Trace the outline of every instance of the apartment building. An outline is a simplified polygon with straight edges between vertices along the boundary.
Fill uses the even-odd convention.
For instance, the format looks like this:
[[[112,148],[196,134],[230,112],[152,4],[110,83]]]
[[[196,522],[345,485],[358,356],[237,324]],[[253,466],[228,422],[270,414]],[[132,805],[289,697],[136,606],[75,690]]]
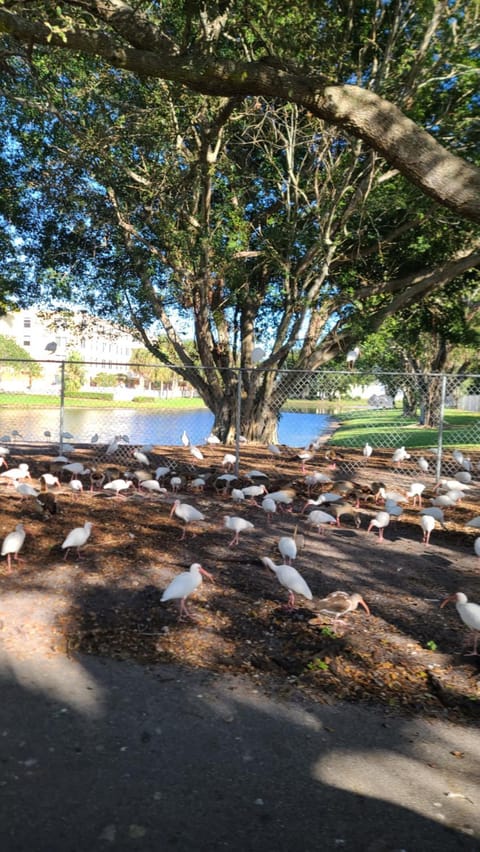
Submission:
[[[122,371],[119,365],[129,364],[131,358],[132,350],[140,345],[133,335],[121,328],[111,323],[89,315],[84,311],[71,311],[62,323],[61,311],[57,314],[55,324],[39,309],[33,308],[11,312],[0,318],[0,335],[12,338],[21,347],[36,361],[41,362],[42,370],[42,377],[33,381],[37,389],[58,384],[60,380],[60,364],[67,359],[72,352],[78,353],[85,365],[86,385],[90,385],[98,373],[118,373]],[[22,382],[19,378],[12,379],[7,384]],[[2,377],[2,384],[6,385],[6,380]]]

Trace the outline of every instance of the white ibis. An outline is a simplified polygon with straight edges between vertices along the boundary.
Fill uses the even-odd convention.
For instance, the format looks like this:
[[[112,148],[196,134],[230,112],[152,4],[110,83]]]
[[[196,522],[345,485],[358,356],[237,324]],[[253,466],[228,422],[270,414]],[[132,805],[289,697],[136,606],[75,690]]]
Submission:
[[[187,526],[192,523],[205,520],[205,515],[197,509],[189,504],[183,503],[178,499],[176,499],[173,504],[170,513],[171,518],[175,513],[175,516],[184,522],[183,532],[180,540],[185,539],[187,531]]]
[[[480,557],[480,538],[476,538],[474,541],[474,551],[476,555]]]
[[[148,467],[150,464],[150,462],[146,454],[138,450],[134,450],[132,454],[133,456],[139,463],[144,465]]]
[[[40,480],[44,482],[46,486],[50,488],[55,487],[60,487],[60,483],[58,477],[52,474],[47,472],[40,476]]]
[[[422,505],[422,496],[425,489],[425,484],[420,482],[412,482],[406,496],[408,499],[412,498],[414,508],[418,503],[419,507],[423,506]]]
[[[333,618],[334,625],[340,622],[341,618],[348,613],[356,610],[359,605],[363,607],[369,616],[371,611],[361,595],[357,593],[350,594],[343,591],[336,591],[315,602],[315,610],[321,614]],[[314,625],[322,622],[324,620],[318,616],[310,620],[309,624]]]
[[[28,463],[21,463],[15,468],[9,468],[4,473],[0,473],[0,477],[8,480],[12,484],[21,479],[30,478],[29,467]]]
[[[114,493],[115,497],[120,497],[122,492],[128,490],[133,484],[131,480],[126,480],[121,478],[119,479],[115,479],[107,483],[103,486],[103,490],[110,491]]]
[[[444,522],[444,513],[440,507],[430,506],[432,507],[426,508],[421,510],[420,514],[421,516],[428,515],[432,516],[435,520],[439,522],[443,529],[447,529]]]
[[[454,503],[457,503],[465,498],[465,494],[463,489],[457,488],[459,489],[450,489],[443,495],[438,496],[445,496]]]
[[[297,545],[295,535],[294,537],[288,536],[282,536],[278,542],[278,549],[285,563],[286,564],[290,565],[297,555]]]
[[[480,527],[480,516],[475,516],[475,517],[471,519],[465,523],[465,526],[470,526],[474,528],[479,529]]]
[[[272,455],[279,456],[283,453],[282,452],[279,446],[275,444],[269,444],[268,443],[267,448]]]
[[[308,450],[304,450],[296,454],[298,459],[299,458],[301,462],[301,468],[302,474],[306,474],[305,466],[307,461],[309,461],[314,457],[314,453]]]
[[[171,473],[171,468],[168,466],[158,466],[155,471],[155,477],[157,480],[161,480],[165,478],[167,475]]]
[[[384,506],[384,511],[388,512],[391,518],[397,518],[403,515],[404,508],[394,501],[390,500],[386,500]]]
[[[83,527],[77,527],[70,531],[61,546],[64,551],[65,549],[65,559],[67,559],[71,549],[76,548],[77,552],[77,558],[80,558],[80,552],[90,537],[92,529],[92,522],[86,521]]]
[[[229,543],[230,547],[239,543],[239,534],[244,531],[254,529],[254,524],[244,518],[237,516],[224,516],[224,526],[229,530],[234,532],[234,537]]]
[[[425,514],[420,517],[420,524],[422,528],[423,532],[423,543],[428,545],[430,541],[431,532],[435,529],[436,523],[436,519],[431,515]]]
[[[456,449],[455,448],[452,452],[452,456],[455,461],[460,465],[462,465],[464,458],[463,454],[460,450]]]
[[[73,462],[62,465],[62,469],[75,476],[86,475],[91,471],[84,467],[83,463],[79,462]]]
[[[267,522],[270,522],[274,513],[276,513],[277,507],[275,500],[268,496],[263,499],[261,506],[262,510],[266,513],[267,517]]]
[[[15,489],[22,499],[23,500],[29,497],[33,497],[36,498],[40,492],[38,491],[32,486],[27,483],[21,482],[15,482]]]
[[[255,497],[268,494],[265,485],[261,484],[257,485],[253,484],[255,485],[247,486],[242,489],[245,498],[250,498],[250,502],[255,503]]]
[[[267,496],[274,500],[280,507],[290,507],[296,497],[296,493],[294,489],[289,488],[285,488],[275,492],[269,492]]]
[[[177,493],[180,489],[182,487],[183,481],[182,477],[180,476],[172,476],[170,480],[170,486],[173,493]]]
[[[236,502],[241,502],[245,501],[246,498],[243,490],[241,489],[236,488],[232,488],[230,496],[233,501]]]
[[[418,466],[423,473],[427,473],[429,469],[429,462],[422,456],[420,456],[417,461]]]
[[[460,471],[454,475],[454,479],[463,484],[468,484],[470,483],[472,479],[472,474],[467,471]]]
[[[373,527],[378,527],[378,540],[382,542],[384,541],[384,530],[388,525],[390,521],[390,516],[389,512],[385,511],[379,511],[371,521],[366,532],[370,532]]]
[[[289,595],[287,607],[293,609],[295,605],[295,594],[300,595],[311,601],[313,596],[309,587],[304,579],[301,575],[293,566],[285,564],[277,565],[268,557],[261,557],[262,563],[276,574],[277,578],[281,585],[288,589]]]
[[[179,620],[181,620],[183,615],[189,618],[193,618],[186,605],[186,598],[196,590],[202,583],[202,575],[206,577],[213,582],[213,577],[198,563],[193,563],[190,567],[189,571],[183,572],[174,578],[164,591],[161,598],[161,602],[165,602],[171,600],[179,600]]]
[[[311,498],[307,500],[303,507],[302,512],[303,514],[307,509],[308,507],[324,505],[326,503],[334,503],[341,500],[341,495],[335,492],[325,492],[321,494],[315,499]]]
[[[392,501],[397,503],[406,502],[407,500],[406,495],[392,490],[388,490],[383,486],[379,486],[376,496],[376,503],[380,499]]]
[[[83,492],[83,484],[81,480],[77,478],[72,478],[70,482],[68,483],[68,487],[72,492],[75,497],[79,495]]]
[[[473,632],[474,638],[473,650],[466,655],[468,656],[478,655],[477,649],[480,632],[480,605],[468,601],[467,597],[464,593],[458,592],[447,597],[441,604],[442,609],[448,602],[455,602],[456,608],[459,615],[462,620]]]
[[[323,535],[323,529],[322,525],[327,524],[336,525],[336,519],[333,515],[322,510],[315,510],[310,513],[307,519],[307,523],[317,529],[317,531]]]
[[[181,441],[184,447],[188,447],[190,443],[190,440],[186,432],[186,430],[184,430],[181,437]]]
[[[434,487],[435,492],[439,490],[448,492],[453,489],[460,489],[463,491],[470,490],[471,486],[467,483],[463,483],[456,479],[440,479]]]
[[[189,448],[190,453],[195,459],[200,460],[200,461],[204,459],[204,457],[201,451],[198,447],[191,445]]]
[[[347,366],[349,369],[353,369],[360,355],[360,350],[359,346],[355,346],[355,347],[347,352],[346,359]]]
[[[230,453],[226,453],[223,458],[222,463],[223,468],[227,471],[232,471],[236,463],[236,455]]]
[[[410,454],[406,450],[404,446],[396,449],[392,456],[392,462],[398,466],[400,466],[402,462],[410,458]]]
[[[92,444],[96,444],[99,440],[99,436],[98,433],[95,433],[90,439],[90,443]]]
[[[217,445],[221,443],[221,441],[217,436],[212,433],[210,433],[210,434],[205,440],[206,443],[210,445]]]
[[[189,489],[195,492],[202,492],[206,484],[206,479],[203,477],[196,477],[190,481],[188,485]]]
[[[245,478],[257,484],[258,484],[258,480],[262,481],[268,479],[268,474],[262,471],[256,469],[252,469],[245,473]]]
[[[218,476],[215,481],[215,487],[217,491],[221,491],[225,494],[228,493],[228,489],[232,487],[233,482],[236,482],[238,478],[235,474],[229,473],[225,473]],[[240,499],[244,498],[243,491]]]
[[[162,495],[168,493],[166,488],[161,486],[160,485],[157,479],[147,479],[139,482],[139,488],[151,494],[158,494]]]
[[[19,523],[14,530],[6,535],[2,543],[1,556],[7,556],[7,568],[8,572],[11,572],[11,558],[12,554],[15,560],[21,561],[18,554],[25,540],[26,532],[22,523]]]
[[[373,450],[372,446],[367,442],[366,442],[363,448],[363,455],[367,460],[371,457]]]
[[[431,505],[436,507],[447,508],[455,505],[456,501],[451,497],[447,494],[441,494],[431,500]]]

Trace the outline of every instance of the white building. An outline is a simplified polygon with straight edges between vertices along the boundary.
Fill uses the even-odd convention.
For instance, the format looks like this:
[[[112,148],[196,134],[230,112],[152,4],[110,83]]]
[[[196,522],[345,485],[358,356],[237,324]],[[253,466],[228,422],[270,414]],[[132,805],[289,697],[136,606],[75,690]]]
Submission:
[[[54,325],[35,308],[25,310],[13,311],[0,318],[0,335],[11,338],[29,354],[33,359],[41,364],[43,377],[33,380],[33,390],[43,390],[58,385],[60,380],[61,362],[66,361],[72,352],[76,352],[85,363],[86,387],[100,373],[125,373],[123,366],[129,364],[133,348],[139,348],[139,342],[131,334],[120,327],[89,315],[84,311],[68,312],[68,321],[61,322],[61,311],[51,315],[59,322]],[[2,384],[10,389],[25,389],[25,378],[18,377],[7,380],[2,376]]]

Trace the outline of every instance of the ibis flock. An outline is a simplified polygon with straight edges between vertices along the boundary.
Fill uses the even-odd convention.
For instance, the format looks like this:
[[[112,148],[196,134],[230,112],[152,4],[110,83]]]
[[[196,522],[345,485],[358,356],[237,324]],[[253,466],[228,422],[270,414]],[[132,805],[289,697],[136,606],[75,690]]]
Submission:
[[[475,492],[475,468],[459,450],[452,452],[452,461],[458,468],[451,477],[437,480],[426,453],[417,457],[402,446],[393,452],[384,478],[390,480],[370,482],[341,479],[337,465],[342,456],[323,453],[315,441],[302,451],[270,444],[265,449],[267,457],[289,461],[290,480],[270,488],[270,475],[261,469],[241,470],[241,458],[227,451],[219,462],[219,440],[212,434],[206,438],[202,450],[192,445],[185,432],[175,459],[172,455],[159,461],[152,447],[129,447],[130,470],[115,462],[117,452],[129,442],[128,436],[115,436],[103,450],[93,437],[94,461],[89,467],[62,454],[50,459],[34,481],[30,468],[41,468],[40,463],[12,460],[10,446],[0,447],[0,494],[19,500],[20,518],[4,534],[1,550],[7,575],[22,561],[20,553],[30,532],[23,507],[33,504],[38,515],[47,525],[55,515],[68,516],[68,505],[77,507],[91,495],[102,496],[118,506],[133,498],[168,506],[165,523],[179,526],[185,550],[201,530],[225,532],[224,545],[230,548],[250,547],[248,561],[255,563],[267,590],[275,580],[283,590],[285,610],[294,610],[300,597],[310,616],[309,624],[316,626],[329,619],[336,627],[360,606],[370,616],[370,607],[359,590],[325,592],[321,587],[312,589],[303,574],[293,565],[308,535],[318,536],[316,549],[321,552],[323,542],[332,542],[326,531],[347,523],[353,535],[375,536],[379,545],[388,548],[388,530],[407,511],[416,515],[419,530],[418,547],[429,549],[431,537],[438,525],[447,531],[449,511]],[[175,575],[158,599],[163,602],[177,601],[179,619],[193,618],[186,601],[201,585],[204,577],[212,584],[219,582],[198,560],[198,553],[188,570]],[[470,601],[463,591],[454,591],[443,599],[442,608],[452,601],[461,620],[473,634],[472,655],[479,655],[480,605]],[[88,519],[81,525],[66,530],[57,547],[64,560],[83,557],[95,525]],[[280,521],[292,526],[291,535],[281,534],[275,544],[275,553],[262,542],[262,536],[273,532]],[[359,454],[357,468],[364,476],[375,459],[375,449],[367,442]],[[407,462],[418,471],[418,478],[405,487],[398,473]],[[465,522],[466,531],[480,527],[480,514]],[[472,563],[480,556],[480,538],[474,539]],[[353,367],[359,351],[351,352],[348,364]],[[311,566],[308,577],[323,576]],[[76,447],[68,445],[69,455]]]

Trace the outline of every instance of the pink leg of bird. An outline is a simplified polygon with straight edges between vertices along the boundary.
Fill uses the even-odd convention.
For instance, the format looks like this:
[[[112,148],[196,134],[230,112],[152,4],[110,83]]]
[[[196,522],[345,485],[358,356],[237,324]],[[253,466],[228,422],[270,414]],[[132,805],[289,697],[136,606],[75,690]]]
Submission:
[[[179,607],[179,613],[178,620],[182,621],[184,616],[189,619],[193,620],[193,617],[190,612],[187,606],[185,598],[180,600]]]
[[[11,572],[12,565],[11,564],[11,556],[12,555],[8,554],[7,559],[9,572]],[[14,553],[14,558],[16,562],[24,562],[25,560],[19,557],[18,553]]]
[[[474,632],[474,643],[472,651],[469,652],[464,655],[467,656],[478,656],[479,654],[477,649],[478,643],[479,634],[476,632]]]
[[[233,539],[229,542],[229,545],[230,547],[234,545],[239,544],[239,534],[240,533],[236,532]]]
[[[430,536],[430,531],[426,531],[424,534],[423,539],[423,543],[427,545],[429,544]]]

